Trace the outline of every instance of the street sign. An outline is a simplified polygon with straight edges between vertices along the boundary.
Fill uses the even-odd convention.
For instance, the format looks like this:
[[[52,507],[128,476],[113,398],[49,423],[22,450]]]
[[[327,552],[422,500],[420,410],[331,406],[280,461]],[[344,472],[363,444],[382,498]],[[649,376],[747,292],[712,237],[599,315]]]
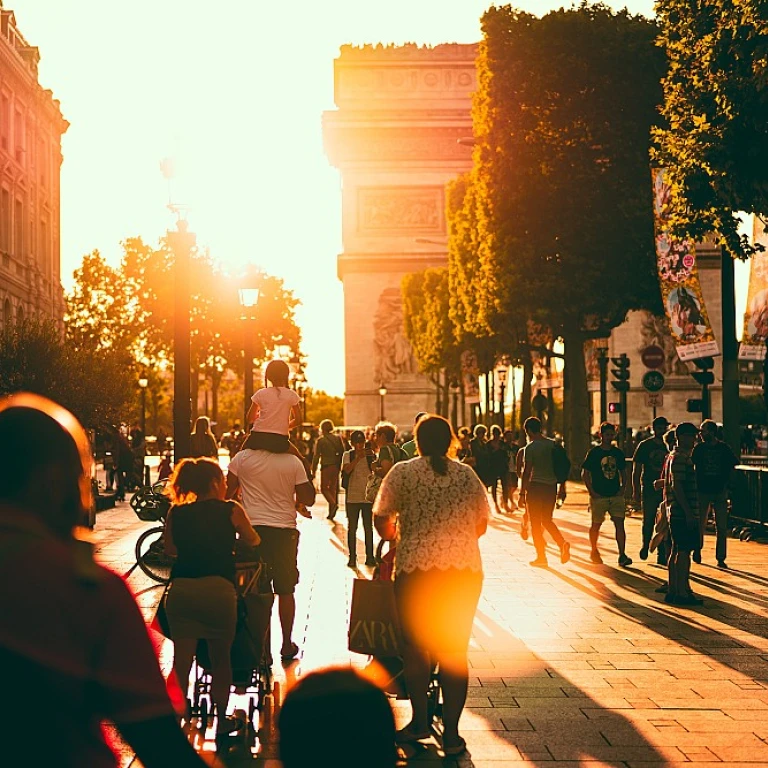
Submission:
[[[659,392],[646,392],[645,397],[645,403],[647,407],[654,408],[658,408],[663,407],[663,395]]]
[[[648,369],[659,369],[664,365],[665,357],[664,351],[659,345],[650,345],[641,350],[641,361]]]
[[[642,382],[643,387],[647,392],[654,393],[661,391],[664,387],[665,383],[665,378],[661,372],[654,370],[650,370],[643,375]]]

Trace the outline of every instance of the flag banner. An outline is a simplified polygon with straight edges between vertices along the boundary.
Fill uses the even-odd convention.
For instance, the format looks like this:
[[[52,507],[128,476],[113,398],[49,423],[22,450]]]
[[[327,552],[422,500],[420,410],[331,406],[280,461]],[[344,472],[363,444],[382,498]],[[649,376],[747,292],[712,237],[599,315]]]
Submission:
[[[766,338],[768,334],[768,250],[753,254],[751,259],[750,274],[747,301],[742,338],[739,351],[739,359],[764,361],[766,350]],[[758,217],[754,217],[754,243],[761,242],[767,246],[763,224]]]
[[[461,366],[464,389],[464,400],[466,404],[479,404],[481,401],[479,383],[479,377],[480,373],[476,356],[473,350],[465,350],[461,356]]]
[[[720,354],[717,342],[707,314],[697,270],[695,249],[693,241],[674,238],[668,231],[668,202],[670,189],[663,169],[654,169],[652,173],[654,202],[654,214],[657,263],[662,298],[680,361],[686,361]]]

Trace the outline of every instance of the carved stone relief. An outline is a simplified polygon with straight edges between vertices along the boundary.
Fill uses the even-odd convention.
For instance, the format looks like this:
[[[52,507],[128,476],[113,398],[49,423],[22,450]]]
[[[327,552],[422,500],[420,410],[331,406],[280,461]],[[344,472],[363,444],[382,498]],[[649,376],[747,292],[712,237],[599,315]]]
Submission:
[[[374,318],[374,380],[385,385],[394,381],[403,375],[412,375],[417,373],[417,365],[409,343],[403,332],[403,322],[402,299],[400,289],[396,287],[387,288],[380,294]]]
[[[386,230],[397,230],[443,232],[443,189],[439,187],[392,187],[390,188],[359,188],[358,193],[358,231],[362,234],[381,234]]]

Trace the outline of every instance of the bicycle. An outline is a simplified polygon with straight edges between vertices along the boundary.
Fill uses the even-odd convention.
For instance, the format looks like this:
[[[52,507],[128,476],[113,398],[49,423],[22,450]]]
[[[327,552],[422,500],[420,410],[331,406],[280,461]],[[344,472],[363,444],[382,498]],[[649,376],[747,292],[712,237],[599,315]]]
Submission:
[[[162,522],[163,524],[151,528],[143,532],[137,540],[135,547],[136,564],[127,572],[126,578],[137,566],[150,578],[162,584],[169,582],[174,559],[165,552],[163,535],[165,518],[170,507],[170,501],[164,493],[166,481],[161,481],[153,485],[140,488],[131,498],[130,505],[138,517],[143,521]]]

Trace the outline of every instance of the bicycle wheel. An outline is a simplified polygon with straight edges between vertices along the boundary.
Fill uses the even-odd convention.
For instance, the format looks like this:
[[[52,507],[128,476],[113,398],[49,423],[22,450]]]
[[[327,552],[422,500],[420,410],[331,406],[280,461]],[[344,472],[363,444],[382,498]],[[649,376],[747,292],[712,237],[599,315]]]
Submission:
[[[163,526],[158,526],[143,532],[138,539],[135,547],[136,561],[141,570],[149,577],[163,584],[168,583],[174,559],[165,553],[163,538]]]

